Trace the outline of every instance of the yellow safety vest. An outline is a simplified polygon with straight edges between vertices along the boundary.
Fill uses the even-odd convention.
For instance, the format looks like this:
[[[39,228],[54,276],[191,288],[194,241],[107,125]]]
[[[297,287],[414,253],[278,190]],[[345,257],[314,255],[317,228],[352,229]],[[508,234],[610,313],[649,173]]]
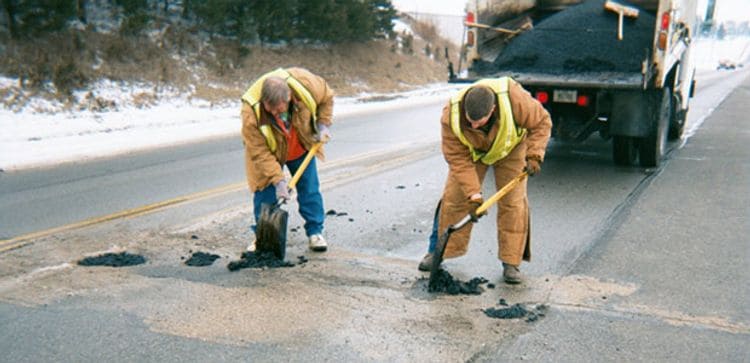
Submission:
[[[516,127],[514,120],[508,93],[510,77],[502,77],[495,79],[486,79],[480,80],[465,88],[458,92],[451,100],[451,105],[450,122],[453,133],[458,137],[462,144],[468,147],[472,156],[474,162],[479,160],[486,165],[490,165],[507,156],[522,139],[525,134],[526,129]],[[467,140],[461,128],[460,121],[460,104],[466,92],[473,87],[479,85],[488,87],[496,93],[499,107],[498,132],[489,151],[485,153],[476,150],[472,144]]]
[[[311,93],[296,79],[287,71],[281,68],[277,69],[262,76],[248,88],[246,92],[242,95],[242,100],[248,103],[253,109],[257,120],[260,122],[262,104],[260,100],[263,82],[267,77],[274,76],[279,77],[286,80],[287,84],[306,106],[311,113],[313,125],[316,125],[317,117],[317,105]],[[270,125],[260,125],[259,128],[264,137],[271,152],[275,152],[277,147],[275,138],[274,138],[272,129]]]

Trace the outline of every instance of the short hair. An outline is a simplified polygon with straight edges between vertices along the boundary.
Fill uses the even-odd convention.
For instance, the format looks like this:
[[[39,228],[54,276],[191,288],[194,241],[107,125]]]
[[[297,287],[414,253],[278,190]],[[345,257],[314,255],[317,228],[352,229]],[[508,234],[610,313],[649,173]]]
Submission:
[[[286,82],[283,78],[275,76],[268,76],[263,83],[261,93],[261,101],[266,102],[271,105],[277,105],[285,102],[289,102],[290,94],[290,89]]]
[[[478,86],[470,88],[464,99],[464,108],[467,116],[474,121],[481,119],[489,114],[495,104],[495,95],[493,91],[486,87],[482,86]]]

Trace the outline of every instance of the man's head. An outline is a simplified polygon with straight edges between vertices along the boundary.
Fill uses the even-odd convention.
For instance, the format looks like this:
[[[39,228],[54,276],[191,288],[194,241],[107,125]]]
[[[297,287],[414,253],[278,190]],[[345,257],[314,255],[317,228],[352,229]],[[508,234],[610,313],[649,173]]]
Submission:
[[[465,96],[464,103],[465,114],[472,128],[478,128],[484,126],[490,118],[495,108],[495,93],[490,89],[483,86],[475,86],[470,89]]]
[[[266,78],[263,83],[261,93],[261,101],[266,111],[277,117],[281,113],[287,112],[291,95],[291,91],[285,80],[279,77],[272,76]]]

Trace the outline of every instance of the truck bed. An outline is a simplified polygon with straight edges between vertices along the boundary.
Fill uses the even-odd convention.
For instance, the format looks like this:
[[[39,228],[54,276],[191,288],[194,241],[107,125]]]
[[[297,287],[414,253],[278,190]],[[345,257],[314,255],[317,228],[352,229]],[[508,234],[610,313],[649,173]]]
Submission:
[[[655,22],[654,14],[642,10],[637,18],[625,18],[623,24],[623,40],[617,40],[618,15],[604,9],[604,0],[590,0],[581,4],[570,7],[544,19],[532,28],[506,41],[494,58],[475,59],[469,69],[469,78],[473,79],[509,75],[523,84],[553,85],[577,87],[641,88],[643,84],[642,70],[644,61],[650,62]],[[496,51],[487,46],[486,51]]]

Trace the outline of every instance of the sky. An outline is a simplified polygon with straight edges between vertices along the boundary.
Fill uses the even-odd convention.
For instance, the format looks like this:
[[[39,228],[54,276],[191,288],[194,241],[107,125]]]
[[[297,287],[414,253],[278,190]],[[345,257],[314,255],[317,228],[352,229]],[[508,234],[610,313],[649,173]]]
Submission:
[[[406,12],[418,12],[447,15],[463,15],[466,1],[456,0],[391,0],[391,2],[398,10]]]
[[[728,21],[730,20],[739,22],[744,21],[750,21],[750,0],[716,0],[715,15],[715,20],[720,21]],[[699,9],[705,9],[705,4],[707,0],[699,0]]]

